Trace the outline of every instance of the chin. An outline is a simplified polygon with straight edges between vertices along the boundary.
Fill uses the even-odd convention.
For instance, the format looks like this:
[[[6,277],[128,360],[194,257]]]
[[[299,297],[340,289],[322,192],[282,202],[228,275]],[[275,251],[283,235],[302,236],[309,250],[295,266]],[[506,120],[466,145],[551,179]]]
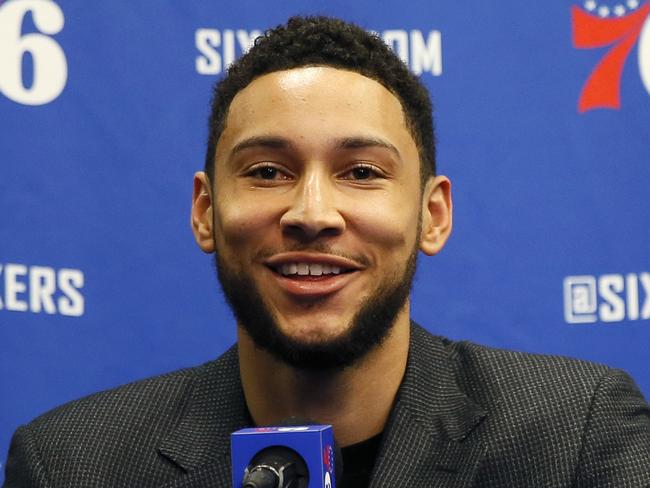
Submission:
[[[382,344],[389,335],[397,318],[408,306],[408,298],[416,264],[417,251],[415,248],[402,276],[389,277],[378,284],[361,302],[353,298],[345,303],[325,301],[299,305],[284,303],[280,308],[277,302],[267,303],[252,277],[233,269],[221,261],[219,254],[215,256],[218,275],[225,297],[231,308],[239,325],[243,328],[258,348],[266,351],[279,360],[299,369],[324,371],[339,370],[352,366]],[[353,311],[353,304],[358,304],[358,309]]]
[[[310,320],[305,323],[282,324],[278,324],[281,333],[287,338],[293,342],[308,345],[327,344],[336,341],[347,334],[349,327],[344,326],[347,322],[339,320],[326,321],[319,317],[318,319]]]

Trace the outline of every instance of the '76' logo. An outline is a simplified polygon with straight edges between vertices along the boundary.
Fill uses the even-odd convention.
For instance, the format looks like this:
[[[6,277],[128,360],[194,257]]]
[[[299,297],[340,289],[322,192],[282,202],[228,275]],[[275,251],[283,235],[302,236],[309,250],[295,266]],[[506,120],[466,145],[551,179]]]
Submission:
[[[52,102],[61,94],[67,82],[68,68],[66,57],[62,48],[52,37],[63,30],[65,19],[61,8],[53,0],[11,0],[4,2],[0,0],[0,92],[13,101],[25,105],[42,105]],[[25,59],[31,61],[33,74],[31,83],[27,84],[23,78],[23,63]],[[22,33],[23,21],[29,12],[31,15],[36,32]]]
[[[646,89],[650,95],[650,3],[646,1],[640,4],[639,0],[628,0],[624,3],[617,3],[611,7],[595,0],[585,0],[583,9],[574,5],[572,9],[573,39],[574,47],[586,49],[611,46],[589,76],[582,90],[578,103],[579,113],[598,108],[620,109],[620,83],[624,64],[635,44],[639,43],[638,56],[640,76]]]

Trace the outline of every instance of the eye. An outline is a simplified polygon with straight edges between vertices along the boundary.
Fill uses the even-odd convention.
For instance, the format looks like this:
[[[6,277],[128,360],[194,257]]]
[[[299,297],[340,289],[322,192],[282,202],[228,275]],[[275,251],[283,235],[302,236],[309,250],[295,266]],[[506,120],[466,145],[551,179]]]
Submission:
[[[289,177],[278,168],[272,165],[268,164],[263,164],[254,167],[250,169],[246,175],[253,178],[269,181],[278,180],[285,180]]]
[[[344,179],[356,181],[363,180],[370,180],[381,177],[381,173],[375,166],[368,164],[358,164],[348,171],[342,175]]]
[[[260,178],[268,180],[275,179],[276,175],[277,177],[278,172],[277,168],[272,167],[268,166],[266,166],[257,170],[257,172]]]

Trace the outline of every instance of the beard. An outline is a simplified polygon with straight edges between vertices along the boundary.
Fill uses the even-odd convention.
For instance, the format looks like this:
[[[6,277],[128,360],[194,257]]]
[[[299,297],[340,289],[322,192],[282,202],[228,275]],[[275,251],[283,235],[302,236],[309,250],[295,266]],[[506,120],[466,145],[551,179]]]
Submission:
[[[215,267],[225,297],[238,323],[249,335],[257,347],[268,352],[278,360],[298,369],[316,371],[341,370],[355,364],[371,351],[382,344],[388,336],[397,317],[408,299],[416,269],[417,247],[411,252],[403,272],[398,272],[383,279],[366,298],[344,333],[335,338],[316,342],[303,342],[290,337],[282,331],[275,316],[265,303],[257,286],[248,274],[235,270],[215,253]]]

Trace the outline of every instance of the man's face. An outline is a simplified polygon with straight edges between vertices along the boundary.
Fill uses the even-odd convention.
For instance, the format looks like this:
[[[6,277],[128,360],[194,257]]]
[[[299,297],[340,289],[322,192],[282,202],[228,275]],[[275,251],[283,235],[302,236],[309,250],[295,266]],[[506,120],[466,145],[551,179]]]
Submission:
[[[423,204],[420,182],[418,150],[407,128],[399,100],[380,84],[357,73],[326,67],[308,67],[267,74],[255,80],[233,99],[216,152],[216,172],[212,189],[213,233],[221,283],[239,322],[258,345],[296,366],[315,367],[323,360],[323,367],[346,366],[359,358],[385,337],[396,318],[408,321],[408,294],[420,241],[419,230]],[[344,358],[331,355],[345,347]],[[304,354],[291,353],[300,349]]]

